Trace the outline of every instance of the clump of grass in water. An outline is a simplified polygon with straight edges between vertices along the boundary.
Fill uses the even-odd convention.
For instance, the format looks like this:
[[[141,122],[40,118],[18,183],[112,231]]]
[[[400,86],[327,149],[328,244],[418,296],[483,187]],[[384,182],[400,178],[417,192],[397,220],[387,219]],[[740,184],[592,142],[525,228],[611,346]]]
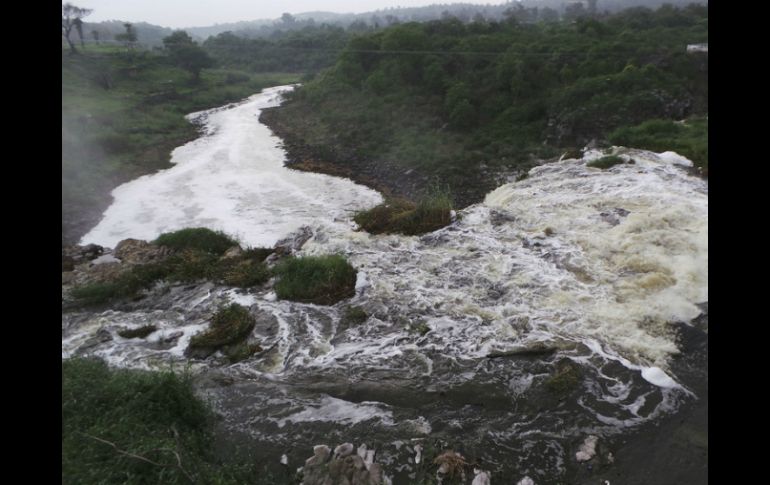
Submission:
[[[245,307],[237,304],[232,304],[218,311],[213,318],[209,330],[196,335],[191,338],[188,349],[202,348],[213,349],[217,349],[225,345],[236,344],[246,339],[255,326],[256,322],[254,318]]]
[[[126,329],[118,331],[118,335],[124,338],[130,339],[137,338],[144,338],[157,330],[156,326],[151,324],[140,327],[136,329]]]
[[[205,228],[189,228],[162,234],[153,243],[171,248],[176,250],[193,249],[218,255],[224,254],[229,248],[239,245],[237,241],[220,231],[215,231]]]
[[[294,257],[288,258],[277,265],[274,269],[274,274],[279,277],[274,287],[278,298],[308,303],[313,303],[323,305],[330,305],[355,295],[355,287],[357,271],[341,255]]]
[[[605,156],[593,161],[587,163],[587,166],[597,168],[603,169],[607,169],[613,166],[620,164],[626,163],[626,160],[621,157],[614,155],[608,155],[610,156]]]
[[[346,321],[352,324],[360,324],[366,321],[368,317],[367,313],[360,307],[354,306],[347,306],[344,313],[343,318]]]
[[[405,199],[392,199],[369,210],[359,212],[354,216],[354,220],[360,228],[372,234],[394,233],[408,235],[416,235],[434,231],[450,224],[451,220],[452,201],[448,190],[444,189],[433,188],[416,204]]]

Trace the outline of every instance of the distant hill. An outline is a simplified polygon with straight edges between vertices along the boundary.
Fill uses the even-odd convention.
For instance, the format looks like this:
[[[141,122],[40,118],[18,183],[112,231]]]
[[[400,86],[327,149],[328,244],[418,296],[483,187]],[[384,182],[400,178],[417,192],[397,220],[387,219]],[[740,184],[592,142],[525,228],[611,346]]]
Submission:
[[[299,30],[309,26],[324,24],[347,28],[354,24],[377,27],[384,27],[395,23],[431,21],[449,16],[455,17],[465,22],[482,19],[489,20],[500,20],[508,9],[553,9],[560,15],[571,5],[582,3],[584,8],[589,8],[589,1],[551,0],[523,0],[490,5],[462,3],[433,4],[421,7],[394,7],[356,14],[315,11],[293,14],[288,19],[262,19],[184,28],[191,36],[201,41],[224,32],[232,32],[237,36],[253,38],[272,36],[276,31]],[[666,3],[681,7],[693,3],[708,4],[708,0],[597,0],[595,9],[600,12],[616,12],[625,8],[638,7],[656,8]],[[162,38],[172,33],[175,29],[141,22],[134,24],[140,43],[150,46],[162,46]],[[92,39],[91,30],[98,30],[101,39],[111,43],[116,35],[124,32],[123,21],[114,20],[97,23],[85,23],[84,34],[88,40]]]

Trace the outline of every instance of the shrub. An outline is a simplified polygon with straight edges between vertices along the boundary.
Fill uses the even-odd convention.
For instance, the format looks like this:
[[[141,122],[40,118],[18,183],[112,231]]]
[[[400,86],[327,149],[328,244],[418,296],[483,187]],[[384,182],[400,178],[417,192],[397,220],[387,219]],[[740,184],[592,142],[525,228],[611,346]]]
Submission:
[[[614,155],[608,155],[610,156],[605,156],[593,161],[587,163],[587,166],[597,168],[603,169],[607,169],[613,166],[620,164],[627,163],[624,159],[618,156]]]
[[[277,296],[282,299],[325,305],[330,305],[355,295],[355,287],[357,271],[341,255],[328,255],[326,256],[292,257],[283,261],[274,268],[274,273],[279,277],[274,286]]]
[[[189,228],[163,234],[157,238],[154,242],[159,245],[166,246],[176,250],[189,249],[194,249],[218,255],[222,255],[230,248],[237,245],[239,243],[221,231],[215,231],[205,228]]]

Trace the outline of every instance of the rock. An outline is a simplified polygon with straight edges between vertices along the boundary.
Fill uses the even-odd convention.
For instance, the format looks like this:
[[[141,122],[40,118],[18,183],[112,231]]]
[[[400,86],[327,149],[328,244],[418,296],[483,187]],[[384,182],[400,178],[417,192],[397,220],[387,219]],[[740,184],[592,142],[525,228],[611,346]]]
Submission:
[[[83,246],[75,245],[62,247],[62,261],[63,269],[74,267],[75,265],[90,261],[100,256],[104,252],[105,248],[95,244],[88,244],[90,245]]]
[[[414,448],[415,452],[415,464],[419,464],[420,463],[422,458],[421,454],[423,449],[422,445],[418,444],[417,446],[416,444]]]
[[[334,451],[334,458],[337,459],[348,456],[353,452],[354,448],[353,444],[349,443],[345,443],[336,447]],[[364,447],[364,451],[365,449],[365,445],[361,445]]]
[[[471,485],[490,485],[490,478],[488,473],[482,470],[474,469],[475,476],[473,480]]]
[[[104,254],[91,261],[91,265],[96,265],[110,263],[121,263],[121,260],[117,258],[111,254]]]
[[[115,257],[128,264],[146,264],[163,260],[171,254],[171,250],[164,246],[158,246],[142,240],[132,239],[126,239],[119,242],[116,246],[113,253]]]
[[[313,450],[314,456],[306,460],[306,466],[320,465],[325,463],[329,458],[331,451],[329,447],[325,445],[316,445]]]
[[[243,255],[243,250],[239,247],[241,246],[233,246],[225,252],[221,259],[226,259],[235,258],[239,257]]]
[[[581,462],[591,460],[596,454],[596,446],[598,442],[598,437],[594,435],[589,435],[580,447],[579,451],[575,454],[577,461]]]
[[[287,237],[277,242],[274,247],[274,253],[266,258],[265,262],[270,263],[282,258],[293,254],[300,250],[305,243],[313,236],[313,232],[311,228],[307,226],[303,226],[299,230]]]
[[[535,485],[535,483],[530,477],[526,476],[519,481],[518,481],[516,485]]]
[[[373,463],[374,450],[367,450],[366,445],[360,445],[356,454],[352,453],[355,449],[353,443],[345,443],[335,448],[333,456],[329,459],[331,453],[329,447],[322,445],[314,447],[314,456],[308,459],[303,467],[299,470],[302,475],[302,485],[381,485],[391,482],[384,476],[382,468],[379,464]]]

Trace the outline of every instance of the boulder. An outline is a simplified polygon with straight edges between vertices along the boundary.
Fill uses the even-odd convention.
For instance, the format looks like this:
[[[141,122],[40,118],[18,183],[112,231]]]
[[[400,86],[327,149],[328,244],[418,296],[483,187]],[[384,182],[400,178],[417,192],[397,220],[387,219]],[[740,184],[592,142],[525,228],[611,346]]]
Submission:
[[[134,239],[126,239],[119,242],[114,249],[113,255],[125,263],[133,265],[138,264],[146,264],[161,261],[170,255],[171,251],[168,247],[152,244],[146,241]]]

